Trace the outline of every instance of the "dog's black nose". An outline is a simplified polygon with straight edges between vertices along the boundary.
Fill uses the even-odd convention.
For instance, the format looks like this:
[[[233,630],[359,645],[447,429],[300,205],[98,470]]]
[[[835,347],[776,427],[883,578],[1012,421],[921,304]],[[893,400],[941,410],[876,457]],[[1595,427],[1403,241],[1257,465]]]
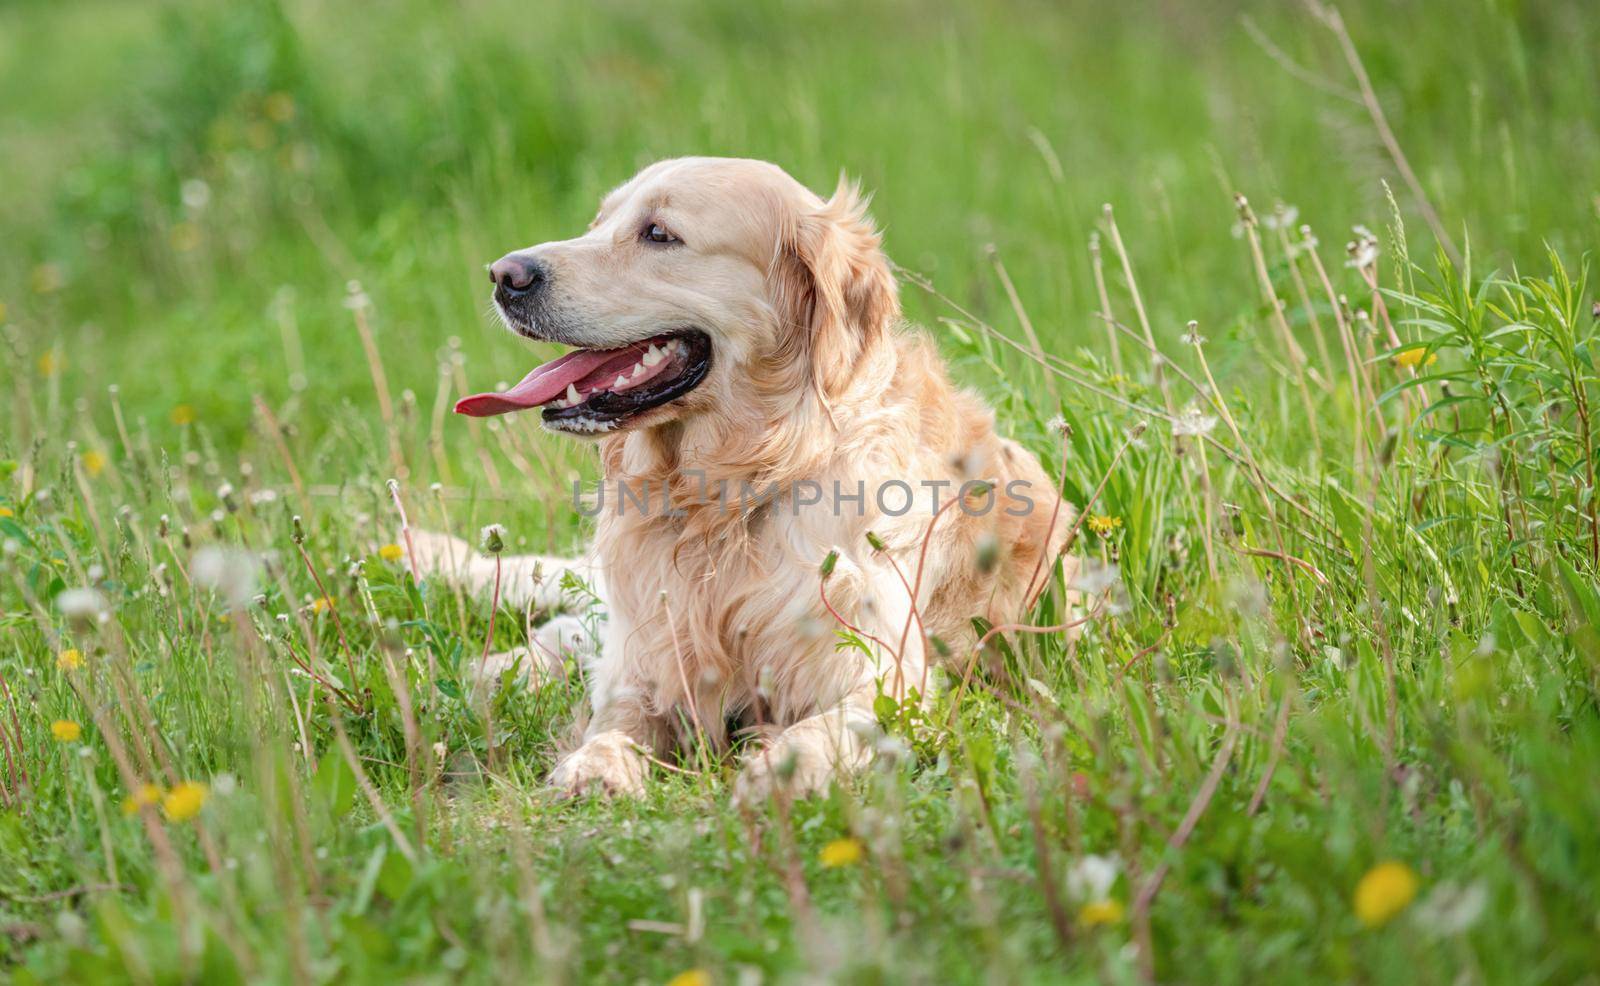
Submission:
[[[520,297],[538,290],[547,280],[548,268],[540,261],[527,253],[510,253],[494,262],[489,268],[491,281],[496,285],[497,292],[512,298]]]

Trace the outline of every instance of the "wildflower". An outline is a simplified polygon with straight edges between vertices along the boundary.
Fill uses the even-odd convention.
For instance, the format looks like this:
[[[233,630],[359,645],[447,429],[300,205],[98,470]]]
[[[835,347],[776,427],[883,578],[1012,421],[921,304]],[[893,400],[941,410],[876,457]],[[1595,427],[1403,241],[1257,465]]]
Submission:
[[[1087,595],[1097,595],[1116,585],[1120,579],[1119,567],[1116,563],[1102,564],[1091,558],[1083,560],[1073,578],[1070,587]]]
[[[14,517],[14,513],[12,509],[8,507],[0,506],[0,518],[7,518]]]
[[[1172,425],[1174,435],[1182,436],[1202,436],[1207,434],[1215,428],[1218,422],[1217,416],[1204,414],[1199,408],[1192,404],[1184,408]]]
[[[1416,896],[1419,885],[1418,877],[1410,867],[1401,862],[1387,861],[1376,865],[1363,876],[1356,888],[1353,903],[1356,916],[1369,928],[1376,928],[1385,924],[1406,908]]]
[[[106,610],[107,604],[106,598],[94,589],[85,587],[64,590],[56,596],[56,606],[67,617],[93,617]]]
[[[73,671],[82,668],[84,662],[84,658],[81,652],[73,647],[59,652],[57,656],[57,668],[63,671]]]
[[[489,554],[498,554],[504,550],[504,540],[507,534],[506,528],[498,524],[490,524],[482,528],[479,535],[480,549]]]
[[[316,599],[311,603],[309,608],[314,613],[320,613],[334,609],[334,602],[330,597],[324,596]]]
[[[390,543],[384,545],[378,549],[378,554],[380,558],[386,562],[393,563],[397,562],[404,557],[404,550],[397,544]]]
[[[196,419],[195,409],[190,404],[179,404],[172,409],[169,416],[172,423],[177,426],[184,426],[192,424]]]
[[[216,591],[231,605],[243,605],[256,591],[258,561],[252,554],[240,550],[209,546],[197,551],[192,566],[192,575],[197,584]]]
[[[1067,873],[1067,890],[1072,897],[1088,902],[1107,901],[1120,869],[1120,863],[1115,855],[1088,854],[1074,864]]]
[[[1438,362],[1438,353],[1427,353],[1424,362],[1425,347],[1418,347],[1405,350],[1395,357],[1396,364],[1402,368],[1415,368],[1420,365],[1432,365]]]
[[[54,376],[63,370],[65,366],[65,359],[53,350],[44,353],[37,359],[37,368],[41,376],[48,377]]]
[[[72,743],[77,742],[81,739],[82,731],[80,724],[71,720],[54,720],[51,725],[51,734],[56,741],[62,743]]]
[[[193,178],[184,181],[180,187],[180,196],[185,207],[196,211],[204,208],[209,202],[211,198],[211,191],[209,186],[203,179]]]
[[[107,463],[107,458],[104,453],[92,449],[82,454],[81,461],[85,471],[91,478],[96,477],[102,473]]]
[[[822,866],[829,869],[854,865],[860,862],[864,856],[865,850],[861,841],[851,836],[830,841],[819,854],[819,860]]]
[[[1199,346],[1207,341],[1204,337],[1198,333],[1198,321],[1191,320],[1187,324],[1185,333],[1181,337],[1181,341],[1188,345]]]
[[[1065,436],[1071,434],[1071,428],[1063,415],[1056,415],[1050,419],[1047,425],[1048,430],[1053,433]]]
[[[178,822],[187,821],[198,815],[208,796],[208,790],[205,784],[197,781],[185,781],[180,783],[162,797],[162,812],[168,820]]]
[[[710,976],[704,969],[693,968],[679,973],[668,980],[666,986],[710,986],[712,981]]]
[[[1110,515],[1091,515],[1086,522],[1088,527],[1097,534],[1103,537],[1109,535],[1112,531],[1121,527],[1123,523],[1121,517]]]
[[[1298,217],[1298,207],[1291,205],[1286,205],[1280,202],[1275,205],[1272,213],[1262,220],[1262,225],[1269,229],[1291,229]]]
[[[121,810],[125,816],[131,816],[138,813],[144,807],[158,803],[163,795],[162,789],[155,784],[147,782],[141,785],[122,801]]]
[[[1119,923],[1124,918],[1124,907],[1118,900],[1106,899],[1088,903],[1081,907],[1078,913],[1078,922],[1085,927],[1095,927]]]
[[[1354,229],[1359,239],[1347,243],[1346,250],[1350,257],[1347,266],[1358,269],[1366,269],[1375,265],[1379,255],[1379,246],[1376,237],[1362,226],[1356,226]]]

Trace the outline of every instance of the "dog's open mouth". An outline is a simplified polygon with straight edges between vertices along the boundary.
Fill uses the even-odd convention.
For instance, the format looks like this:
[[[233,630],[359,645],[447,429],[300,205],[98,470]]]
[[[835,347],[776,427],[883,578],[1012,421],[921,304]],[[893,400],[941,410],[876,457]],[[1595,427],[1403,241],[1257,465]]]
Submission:
[[[659,335],[615,349],[578,349],[535,369],[514,386],[503,392],[478,394],[461,399],[455,406],[455,412],[481,418],[541,406],[543,423],[553,429],[583,433],[611,431],[639,415],[683,395],[702,382],[711,364],[711,344],[707,334],[692,329]]]

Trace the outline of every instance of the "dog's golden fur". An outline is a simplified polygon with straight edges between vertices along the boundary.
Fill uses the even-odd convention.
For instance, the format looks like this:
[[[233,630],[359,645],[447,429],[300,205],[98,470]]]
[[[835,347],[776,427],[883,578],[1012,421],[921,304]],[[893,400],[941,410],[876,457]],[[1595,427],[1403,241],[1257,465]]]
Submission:
[[[971,618],[1010,623],[1026,610],[1060,549],[1072,519],[1034,455],[995,433],[992,413],[976,394],[953,387],[931,342],[901,325],[897,287],[862,199],[849,183],[824,202],[770,163],[698,158],[658,162],[610,195],[584,238],[535,248],[552,266],[568,323],[593,327],[593,346],[611,346],[682,324],[701,326],[713,341],[713,368],[699,388],[599,441],[604,484],[650,490],[651,510],[600,510],[589,577],[597,575],[608,616],[603,643],[586,667],[593,710],[581,745],[559,762],[551,782],[567,790],[639,791],[647,776],[641,749],[663,754],[698,728],[715,747],[729,742],[729,726],[768,726],[768,741],[746,759],[738,786],[743,797],[760,796],[783,776],[799,791],[813,791],[871,758],[875,696],[926,697],[933,636],[964,660],[973,642]],[[625,231],[662,215],[682,231],[685,250],[636,255]],[[875,642],[872,656],[839,644],[837,621],[823,605],[819,564],[835,548],[840,554],[825,591],[834,611]],[[822,504],[798,507],[790,498],[742,506],[734,491],[795,488],[813,482],[826,492]],[[887,480],[903,480],[916,491],[916,508],[896,517],[884,511],[872,491]],[[927,483],[942,482],[945,500],[967,481],[989,481],[934,520]],[[834,482],[851,495],[865,483],[865,503],[833,510]],[[431,566],[439,566],[438,539],[424,539]],[[886,547],[869,546],[868,530]],[[727,490],[726,503],[706,493]]]

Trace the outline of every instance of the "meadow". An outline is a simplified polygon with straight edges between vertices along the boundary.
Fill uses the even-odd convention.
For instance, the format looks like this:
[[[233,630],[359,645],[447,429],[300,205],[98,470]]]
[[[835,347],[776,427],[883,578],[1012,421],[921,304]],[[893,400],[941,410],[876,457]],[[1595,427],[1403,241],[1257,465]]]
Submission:
[[[1600,19],[1579,0],[1176,3],[601,2],[596,3],[14,0],[0,8],[0,643],[0,975],[33,982],[1262,982],[1595,983],[1600,977],[1600,504],[1596,494],[1600,207]],[[477,688],[468,669],[480,652],[523,644],[540,618],[409,578],[400,523],[462,535],[504,524],[512,550],[572,551],[585,537],[571,487],[597,478],[593,449],[512,418],[473,422],[448,413],[454,397],[544,361],[492,322],[483,265],[512,248],[577,234],[605,191],[651,160],[690,152],[769,158],[824,192],[846,171],[870,190],[908,314],[1085,510],[1074,539],[1089,620],[1076,642],[1054,632],[998,634],[926,714],[882,702],[879,763],[826,797],[743,810],[729,803],[733,761],[663,763],[643,801],[557,800],[541,784],[584,696],[578,669],[529,687]],[[1031,618],[1062,624],[1069,587],[1059,576]]]

